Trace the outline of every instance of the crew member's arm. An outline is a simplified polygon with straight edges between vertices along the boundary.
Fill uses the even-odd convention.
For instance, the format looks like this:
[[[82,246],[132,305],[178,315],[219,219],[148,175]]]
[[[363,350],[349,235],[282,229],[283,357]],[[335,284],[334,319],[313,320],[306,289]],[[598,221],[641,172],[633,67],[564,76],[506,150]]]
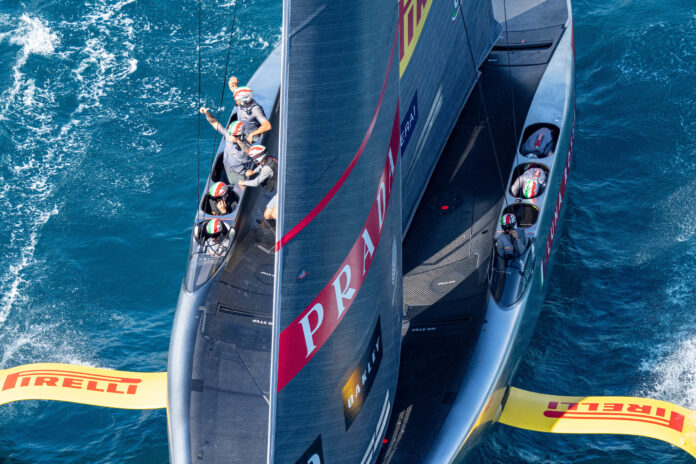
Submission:
[[[261,170],[260,175],[255,178],[251,180],[239,180],[239,184],[243,186],[254,187],[258,186],[264,182],[270,177],[272,176],[273,172],[270,167],[264,165]]]
[[[199,109],[200,113],[205,115],[206,119],[211,125],[214,129],[224,137],[227,138],[227,134],[225,129],[217,120],[211,113],[208,108],[202,107]]]
[[[264,166],[258,165],[255,169],[251,170],[247,170],[245,174],[246,178],[251,177],[255,174],[256,174],[260,173],[263,167]]]
[[[258,106],[252,111],[252,115],[260,122],[260,127],[248,135],[247,140],[249,143],[253,143],[254,136],[260,135],[271,130],[272,128],[271,124],[265,115],[263,111]]]
[[[225,215],[227,214],[227,207],[226,203],[224,199],[218,199],[216,203],[217,209],[219,210],[220,214]]]

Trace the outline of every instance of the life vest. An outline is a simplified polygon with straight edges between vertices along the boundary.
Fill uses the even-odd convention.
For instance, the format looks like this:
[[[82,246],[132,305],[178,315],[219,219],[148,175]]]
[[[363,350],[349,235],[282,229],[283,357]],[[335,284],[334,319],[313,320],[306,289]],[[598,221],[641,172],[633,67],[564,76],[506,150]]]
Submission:
[[[272,192],[276,191],[278,175],[278,161],[274,158],[267,155],[264,161],[264,166],[270,167],[273,173],[271,177],[264,182],[263,186],[267,191]]]

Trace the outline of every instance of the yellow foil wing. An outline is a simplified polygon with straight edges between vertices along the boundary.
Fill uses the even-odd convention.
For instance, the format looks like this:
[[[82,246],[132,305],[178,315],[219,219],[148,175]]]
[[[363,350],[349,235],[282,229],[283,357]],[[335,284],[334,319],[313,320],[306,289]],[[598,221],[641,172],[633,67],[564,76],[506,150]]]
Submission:
[[[39,363],[20,366],[0,371],[0,404],[22,400],[55,400],[115,408],[130,409],[150,409],[165,408],[167,404],[167,372],[147,373],[119,371],[107,369],[54,363]]]
[[[696,457],[696,431],[694,426],[696,413],[685,408],[664,401],[629,397],[579,397],[559,396],[540,394],[514,388],[510,388],[509,395],[499,421],[504,424],[519,428],[542,432],[573,434],[619,434],[645,436],[671,443]]]

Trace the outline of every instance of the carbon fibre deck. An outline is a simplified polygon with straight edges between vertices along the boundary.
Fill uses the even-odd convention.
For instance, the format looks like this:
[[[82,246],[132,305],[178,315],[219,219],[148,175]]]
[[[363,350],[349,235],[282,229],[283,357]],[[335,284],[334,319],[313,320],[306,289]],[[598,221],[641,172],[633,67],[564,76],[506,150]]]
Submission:
[[[264,189],[258,189],[256,203],[251,208],[250,220],[238,236],[229,261],[210,293],[206,311],[201,319],[195,346],[191,390],[191,431],[192,463],[221,462],[235,463],[264,462],[266,453],[271,337],[271,313],[273,289],[273,250],[276,232],[263,220],[263,209],[270,196]]]

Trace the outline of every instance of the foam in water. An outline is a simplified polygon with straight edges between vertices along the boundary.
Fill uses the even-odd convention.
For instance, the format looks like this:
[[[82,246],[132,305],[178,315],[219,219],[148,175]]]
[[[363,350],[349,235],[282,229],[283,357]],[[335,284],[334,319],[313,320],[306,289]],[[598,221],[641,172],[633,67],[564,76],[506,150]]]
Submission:
[[[56,47],[60,42],[57,34],[51,31],[45,22],[39,18],[33,18],[24,13],[20,18],[21,22],[19,28],[10,36],[10,43],[22,46],[21,54],[26,63],[26,58],[33,53],[47,56],[53,53]]]
[[[654,363],[644,363],[643,369],[653,373],[656,378],[652,385],[641,391],[641,395],[664,400],[678,404],[691,409],[696,409],[696,336],[692,336],[677,344],[664,358]]]
[[[111,93],[118,82],[137,70],[138,62],[134,55],[134,21],[120,10],[136,0],[123,0],[118,2],[97,1],[83,5],[86,12],[74,21],[53,22],[27,13],[16,16],[0,15],[0,24],[5,32],[0,33],[0,42],[20,47],[11,66],[12,81],[9,87],[0,90],[0,120],[12,121],[9,132],[0,134],[8,149],[0,153],[0,208],[14,213],[11,221],[7,221],[0,230],[9,239],[0,250],[0,257],[6,266],[0,270],[0,353],[2,366],[44,360],[85,363],[85,359],[75,341],[83,338],[66,330],[60,316],[67,303],[58,297],[49,313],[55,324],[41,324],[41,313],[47,308],[38,308],[34,288],[42,280],[53,275],[56,270],[46,269],[45,256],[37,254],[45,224],[60,214],[65,198],[65,187],[80,171],[82,163],[92,144],[96,112],[90,110],[101,107],[103,99]],[[32,56],[50,57],[50,61],[32,60]]]
[[[20,92],[24,93],[24,104],[33,104],[33,95],[35,88],[35,82],[31,79],[25,82],[21,69],[26,64],[29,57],[33,54],[48,56],[54,53],[55,49],[60,43],[59,36],[50,30],[45,21],[38,18],[33,18],[24,13],[19,19],[19,23],[15,29],[7,33],[0,34],[0,43],[9,39],[9,44],[21,46],[16,61],[12,67],[13,81],[13,86],[2,94],[4,105],[0,115],[0,120],[5,119],[5,114],[15,98]],[[3,22],[8,21],[5,17]]]

